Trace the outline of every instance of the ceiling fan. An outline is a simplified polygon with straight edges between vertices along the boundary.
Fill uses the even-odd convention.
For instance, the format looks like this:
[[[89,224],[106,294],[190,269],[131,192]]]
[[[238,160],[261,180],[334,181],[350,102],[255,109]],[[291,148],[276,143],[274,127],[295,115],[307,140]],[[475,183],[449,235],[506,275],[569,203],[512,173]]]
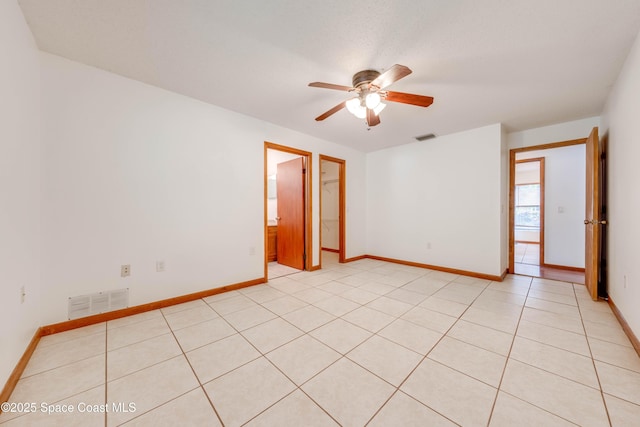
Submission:
[[[322,121],[345,107],[358,118],[365,119],[369,127],[378,125],[380,121],[379,114],[386,105],[383,100],[414,105],[423,107],[427,107],[433,103],[434,97],[384,90],[386,87],[410,74],[412,70],[405,66],[396,64],[381,74],[375,70],[365,70],[355,73],[352,80],[352,87],[320,82],[313,82],[308,85],[312,87],[324,88],[345,91],[354,93],[356,96],[339,104],[314,119],[318,121]]]

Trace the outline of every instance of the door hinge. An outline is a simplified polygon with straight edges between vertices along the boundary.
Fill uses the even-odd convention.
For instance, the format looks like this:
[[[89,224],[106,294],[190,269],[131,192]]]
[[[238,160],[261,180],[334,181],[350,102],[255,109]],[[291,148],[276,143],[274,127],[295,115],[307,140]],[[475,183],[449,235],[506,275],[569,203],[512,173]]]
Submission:
[[[306,261],[306,253],[303,253],[302,258],[303,256],[303,261]]]
[[[306,168],[303,168],[302,171],[303,174],[307,173],[306,172]]]

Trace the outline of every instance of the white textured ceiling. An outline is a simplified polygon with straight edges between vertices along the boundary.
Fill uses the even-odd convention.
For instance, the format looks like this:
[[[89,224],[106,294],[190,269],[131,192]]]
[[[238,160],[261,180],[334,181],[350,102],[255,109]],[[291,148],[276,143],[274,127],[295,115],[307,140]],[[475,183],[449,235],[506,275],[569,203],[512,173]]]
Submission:
[[[601,114],[608,91],[617,76],[640,27],[640,0],[253,0],[18,0],[40,49],[257,118],[364,151],[413,142],[413,137],[429,133],[442,135],[500,122],[515,131]],[[365,123],[343,110],[321,123],[313,118],[349,97],[346,92],[306,87],[309,82],[320,81],[350,86],[353,73],[367,68],[383,70],[396,63],[408,66],[414,73],[390,86],[390,90],[434,96],[434,104],[428,108],[392,103],[381,113],[381,124],[367,131]]]

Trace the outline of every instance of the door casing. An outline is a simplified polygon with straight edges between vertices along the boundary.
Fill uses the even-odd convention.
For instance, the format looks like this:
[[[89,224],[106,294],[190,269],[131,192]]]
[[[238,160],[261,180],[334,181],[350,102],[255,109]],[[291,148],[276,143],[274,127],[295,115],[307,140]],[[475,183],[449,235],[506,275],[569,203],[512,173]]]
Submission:
[[[346,220],[346,196],[345,192],[346,186],[346,160],[319,154],[319,161],[321,166],[323,161],[327,161],[337,163],[339,166],[338,176],[339,182],[339,202],[338,200],[339,220],[339,262],[344,264],[346,250],[345,246]],[[322,243],[322,181],[320,178],[319,183],[320,211],[319,219],[320,241]],[[322,265],[322,250],[320,250],[320,268]]]
[[[268,230],[267,198],[268,180],[268,150],[275,150],[298,155],[305,157],[305,163],[307,168],[305,176],[305,250],[306,256],[304,270],[310,270],[315,269],[312,265],[313,256],[312,247],[312,188],[311,184],[312,180],[312,153],[307,151],[270,142],[264,140],[264,193],[263,197],[264,203],[264,218],[263,222],[264,238],[264,278],[268,281],[268,238],[267,234]]]

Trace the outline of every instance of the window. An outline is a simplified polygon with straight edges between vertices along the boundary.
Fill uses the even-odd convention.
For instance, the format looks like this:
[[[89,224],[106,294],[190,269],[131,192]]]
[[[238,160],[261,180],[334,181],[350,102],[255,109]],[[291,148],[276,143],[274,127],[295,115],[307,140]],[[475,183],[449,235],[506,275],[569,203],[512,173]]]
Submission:
[[[515,186],[515,226],[520,228],[533,229],[540,229],[540,184],[524,184]]]

